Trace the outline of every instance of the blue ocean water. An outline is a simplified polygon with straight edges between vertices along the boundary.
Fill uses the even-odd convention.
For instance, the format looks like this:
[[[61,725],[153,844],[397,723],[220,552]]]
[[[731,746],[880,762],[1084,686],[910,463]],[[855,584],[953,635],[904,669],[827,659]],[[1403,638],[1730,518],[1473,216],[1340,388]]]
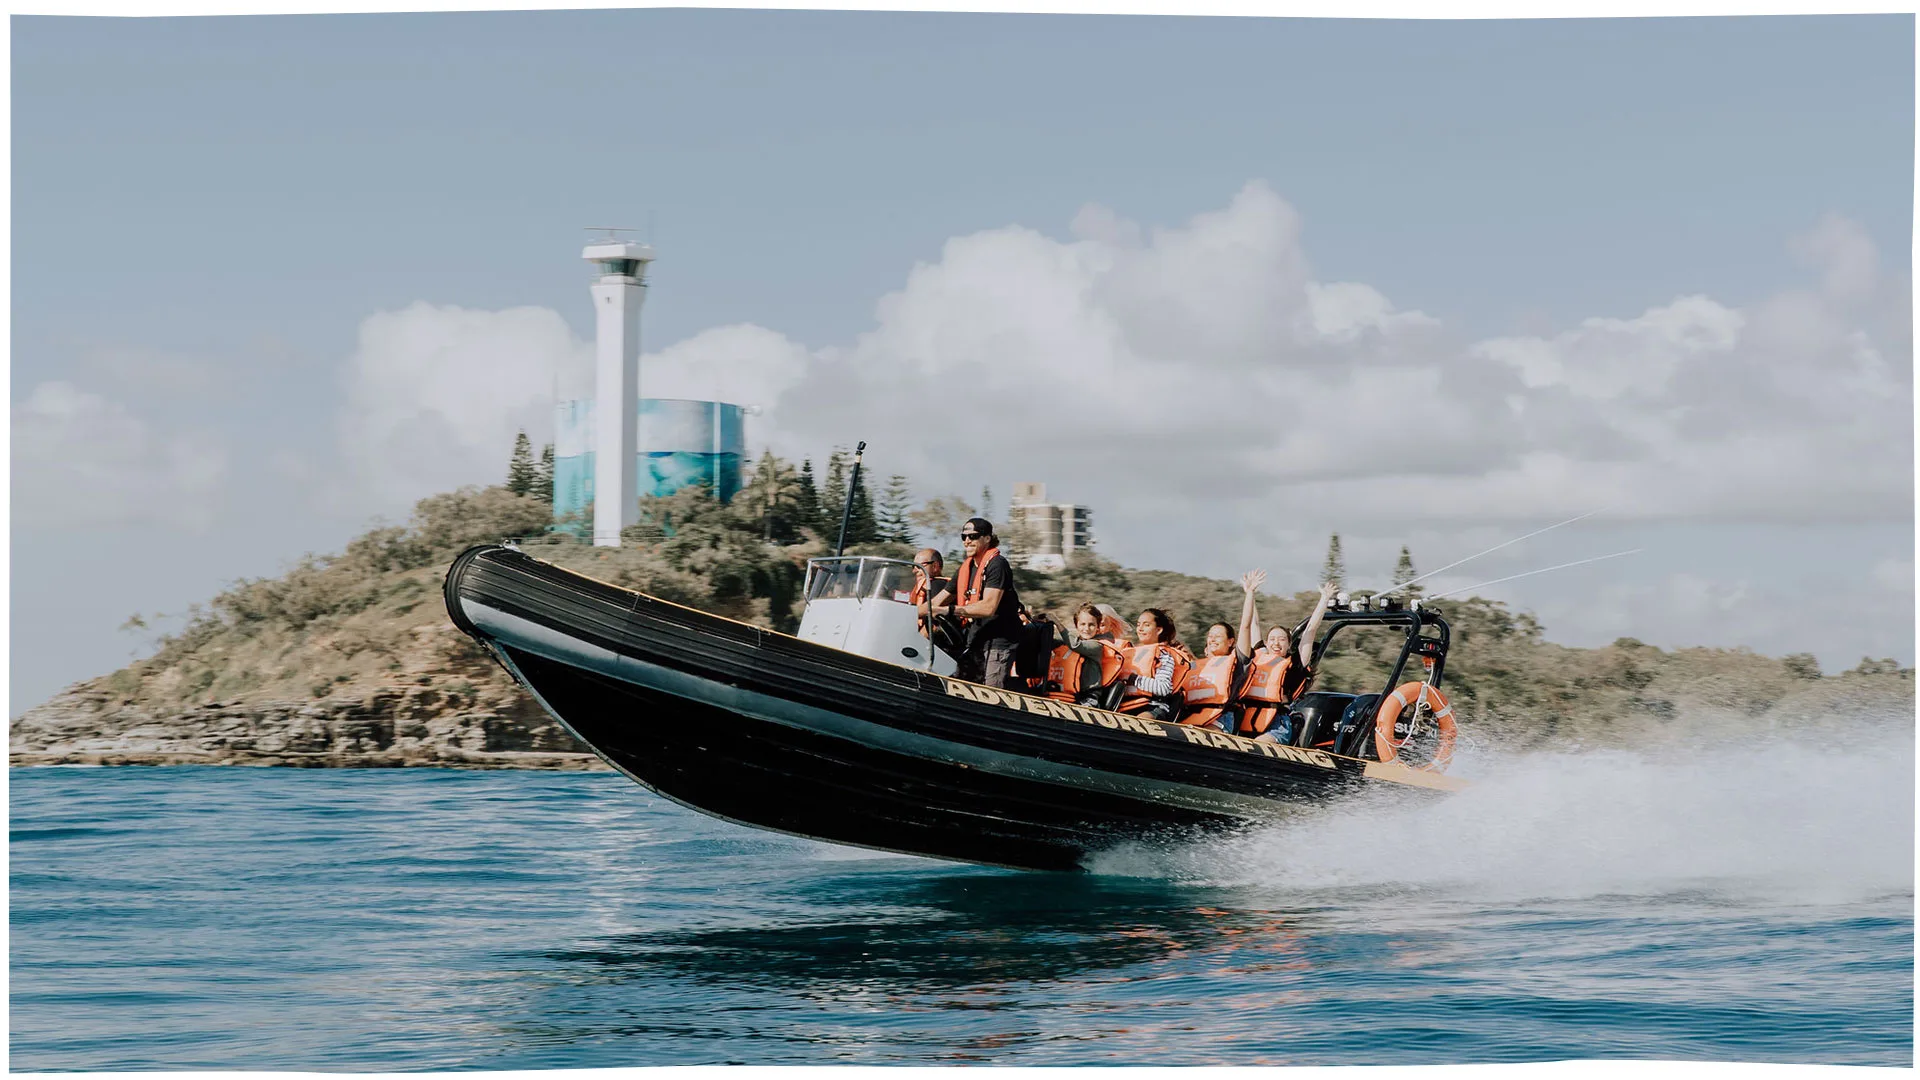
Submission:
[[[1349,803],[1205,847],[1112,851],[1087,875],[1026,874],[865,852],[748,830],[679,808],[612,774],[184,768],[60,768],[11,770],[11,1067],[16,1070],[226,1069],[323,1070],[513,1069],[688,1064],[1401,1064],[1628,1058],[1909,1065],[1913,1059],[1913,740],[1906,730],[1827,743],[1749,745],[1709,754],[1574,753],[1473,761],[1480,784],[1442,803]]]

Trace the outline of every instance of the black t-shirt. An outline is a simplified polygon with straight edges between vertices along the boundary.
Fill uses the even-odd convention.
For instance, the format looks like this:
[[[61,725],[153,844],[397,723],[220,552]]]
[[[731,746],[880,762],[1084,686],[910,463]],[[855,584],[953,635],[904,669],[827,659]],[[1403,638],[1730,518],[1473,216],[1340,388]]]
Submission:
[[[1015,643],[1020,639],[1022,627],[1018,615],[1019,602],[1010,567],[1003,555],[996,550],[981,570],[980,595],[994,588],[1002,589],[999,606],[992,617],[973,619],[969,624],[968,644],[977,645],[992,641]]]

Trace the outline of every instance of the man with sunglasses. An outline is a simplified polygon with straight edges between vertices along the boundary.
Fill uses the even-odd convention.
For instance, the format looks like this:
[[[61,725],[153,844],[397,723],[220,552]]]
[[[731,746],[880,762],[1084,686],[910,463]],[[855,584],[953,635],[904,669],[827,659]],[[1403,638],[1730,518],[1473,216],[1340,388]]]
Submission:
[[[1023,629],[1018,617],[1020,605],[1009,564],[999,551],[990,521],[975,516],[963,525],[960,536],[966,555],[952,584],[935,597],[931,606],[934,613],[959,616],[965,628],[963,653],[957,658],[957,677],[991,686],[1010,689],[1025,689],[1014,685],[1013,658]]]
[[[961,651],[957,641],[957,621],[941,616],[935,620],[933,634],[929,633],[929,619],[932,608],[930,601],[948,591],[951,585],[950,580],[942,576],[944,557],[934,548],[922,548],[914,556],[915,582],[907,601],[917,609],[916,621],[919,633],[950,654],[956,654]]]
[[[915,575],[916,581],[911,592],[909,602],[918,607],[923,607],[930,594],[937,596],[948,588],[951,582],[943,576],[943,557],[939,551],[931,547],[920,549],[914,556]]]

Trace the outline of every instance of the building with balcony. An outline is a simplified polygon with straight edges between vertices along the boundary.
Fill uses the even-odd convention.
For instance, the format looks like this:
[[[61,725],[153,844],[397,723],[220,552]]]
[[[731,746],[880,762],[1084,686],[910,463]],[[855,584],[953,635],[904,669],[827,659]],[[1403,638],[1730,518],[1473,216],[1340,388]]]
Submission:
[[[1068,557],[1075,551],[1090,549],[1093,545],[1090,509],[1084,505],[1047,503],[1045,483],[1023,482],[1015,484],[1009,508],[1009,522],[1003,540],[1011,549],[1011,557],[1029,570],[1052,571],[1063,568]]]

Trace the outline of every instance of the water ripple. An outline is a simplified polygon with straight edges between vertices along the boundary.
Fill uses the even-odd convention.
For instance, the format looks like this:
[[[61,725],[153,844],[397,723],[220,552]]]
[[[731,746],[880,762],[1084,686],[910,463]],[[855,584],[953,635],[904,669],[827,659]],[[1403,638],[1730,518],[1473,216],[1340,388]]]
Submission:
[[[1913,934],[1910,849],[1878,869],[1859,850],[1823,851],[1806,816],[1766,868],[1738,862],[1724,844],[1690,862],[1666,839],[1652,867],[1624,858],[1614,831],[1592,836],[1595,857],[1554,880],[1525,858],[1538,833],[1510,827],[1455,846],[1455,865],[1417,858],[1356,868],[1329,855],[1393,808],[1351,809],[1211,849],[1114,853],[1103,875],[1019,874],[855,851],[741,829],[687,812],[608,774],[161,769],[12,771],[11,1060],[17,1070],[253,1069],[310,1070],[522,1069],[692,1064],[1395,1064],[1641,1058],[1910,1065]],[[1576,779],[1535,812],[1562,827],[1578,818],[1564,800],[1597,790]],[[1791,859],[1817,871],[1848,870],[1847,889],[1799,887]],[[1499,778],[1438,829],[1499,806]],[[1835,814],[1855,823],[1866,802],[1857,771]],[[1426,819],[1388,820],[1417,843]],[[1547,798],[1525,777],[1504,790]]]

